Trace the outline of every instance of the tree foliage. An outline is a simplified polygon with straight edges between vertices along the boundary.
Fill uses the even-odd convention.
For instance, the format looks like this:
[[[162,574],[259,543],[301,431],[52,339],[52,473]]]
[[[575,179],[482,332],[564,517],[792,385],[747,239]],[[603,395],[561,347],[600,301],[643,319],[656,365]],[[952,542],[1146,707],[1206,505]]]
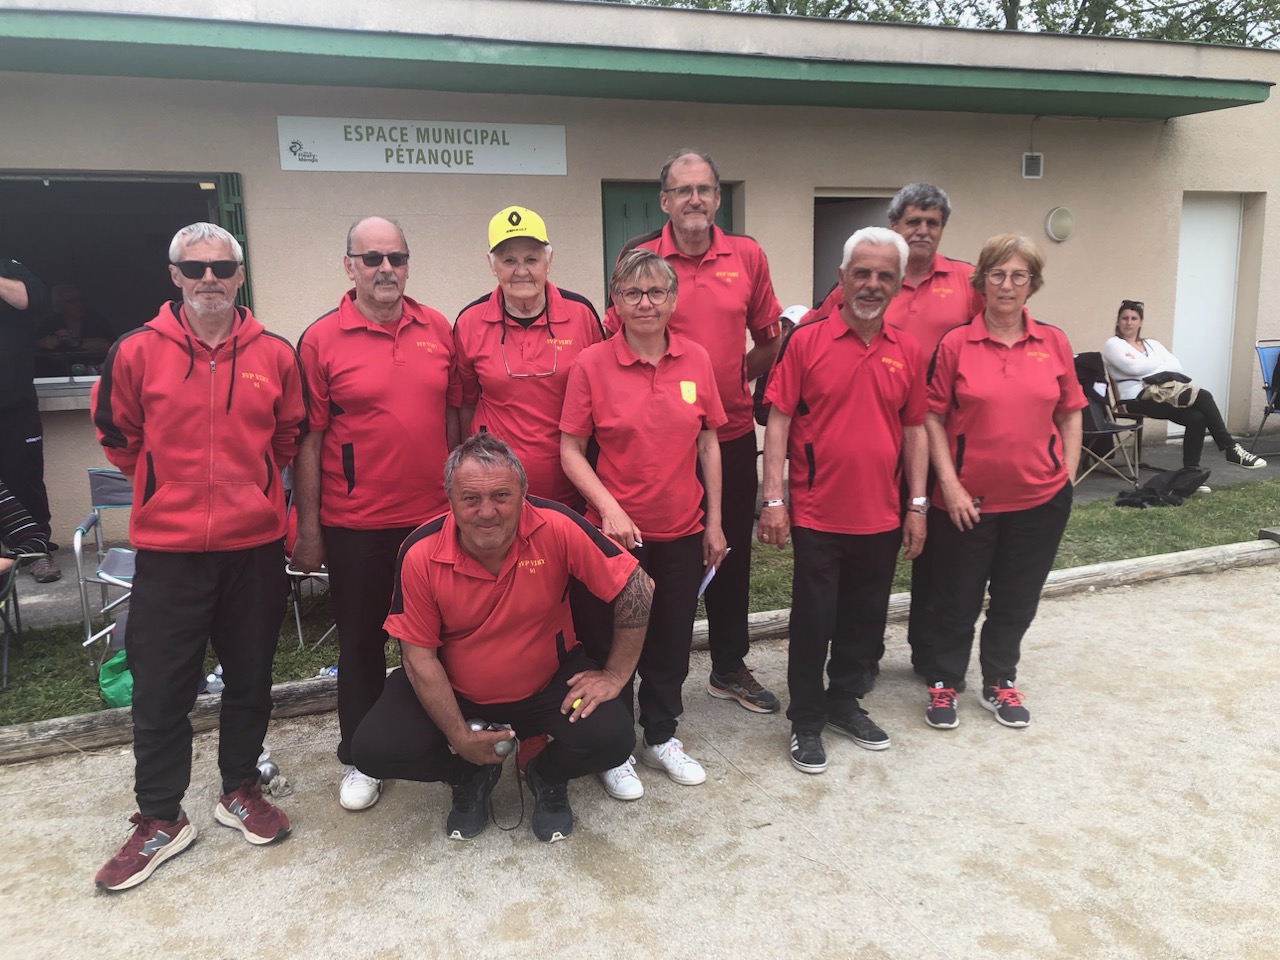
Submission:
[[[1110,3],[1103,0],[610,0],[629,4],[722,10],[860,21],[905,23],[1196,42],[1280,49],[1280,0],[1124,0]]]

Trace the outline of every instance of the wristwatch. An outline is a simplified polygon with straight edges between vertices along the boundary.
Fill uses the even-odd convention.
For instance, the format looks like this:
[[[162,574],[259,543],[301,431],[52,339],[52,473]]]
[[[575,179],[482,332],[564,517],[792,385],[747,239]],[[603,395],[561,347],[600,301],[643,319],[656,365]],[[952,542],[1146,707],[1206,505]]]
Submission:
[[[930,504],[929,497],[915,497],[910,499],[909,511],[923,515],[927,514]]]
[[[765,500],[762,505],[764,507],[785,507],[785,501],[782,499],[771,499],[769,500]]]

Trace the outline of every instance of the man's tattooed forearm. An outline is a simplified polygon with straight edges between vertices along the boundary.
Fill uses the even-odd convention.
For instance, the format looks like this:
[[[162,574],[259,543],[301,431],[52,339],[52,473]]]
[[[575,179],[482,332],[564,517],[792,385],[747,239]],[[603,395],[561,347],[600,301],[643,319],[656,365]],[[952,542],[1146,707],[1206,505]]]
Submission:
[[[648,623],[654,588],[653,582],[643,569],[637,566],[614,602],[614,627],[622,629],[644,629]]]

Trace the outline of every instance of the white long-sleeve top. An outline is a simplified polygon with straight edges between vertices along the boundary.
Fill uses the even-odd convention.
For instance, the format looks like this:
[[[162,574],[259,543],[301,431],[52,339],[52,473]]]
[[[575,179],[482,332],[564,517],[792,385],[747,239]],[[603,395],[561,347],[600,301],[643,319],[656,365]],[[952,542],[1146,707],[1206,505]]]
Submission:
[[[1102,349],[1102,357],[1108,373],[1115,384],[1119,401],[1135,399],[1142,390],[1144,377],[1163,371],[1183,372],[1182,364],[1162,344],[1152,339],[1141,340],[1142,349],[1136,348],[1118,336],[1113,336],[1106,341]]]

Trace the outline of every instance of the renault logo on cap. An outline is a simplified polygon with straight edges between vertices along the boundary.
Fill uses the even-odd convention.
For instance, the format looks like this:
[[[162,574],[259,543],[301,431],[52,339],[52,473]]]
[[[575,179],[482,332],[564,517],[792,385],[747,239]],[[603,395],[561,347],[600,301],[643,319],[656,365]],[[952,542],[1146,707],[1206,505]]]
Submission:
[[[518,227],[522,219],[519,212],[515,210],[512,210],[507,219],[509,224],[513,227]]]

